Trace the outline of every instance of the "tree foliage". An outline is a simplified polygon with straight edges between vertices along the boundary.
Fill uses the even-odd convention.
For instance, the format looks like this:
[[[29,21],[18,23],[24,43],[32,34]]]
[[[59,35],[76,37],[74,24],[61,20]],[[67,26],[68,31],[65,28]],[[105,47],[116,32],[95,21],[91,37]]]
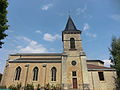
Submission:
[[[5,86],[1,86],[0,84],[0,89],[3,89],[1,90],[8,88]]]
[[[27,84],[27,86],[25,86],[24,90],[34,90],[34,88],[33,84]]]
[[[14,85],[14,84],[9,86],[8,89],[15,90],[21,90],[21,83],[20,83],[16,85]]]
[[[8,88],[12,90],[17,90],[17,87],[14,85],[10,85]]]
[[[116,69],[117,75],[116,83],[118,88],[120,88],[120,38],[113,37],[112,39],[111,48],[109,49],[110,51],[111,57],[110,58],[112,63],[113,63],[112,67]]]
[[[8,28],[7,21],[8,23],[7,17],[7,13],[8,1],[6,0],[0,0],[0,48],[2,48],[2,44],[4,44],[4,42],[2,41],[7,35],[5,32],[5,30],[9,29]]]

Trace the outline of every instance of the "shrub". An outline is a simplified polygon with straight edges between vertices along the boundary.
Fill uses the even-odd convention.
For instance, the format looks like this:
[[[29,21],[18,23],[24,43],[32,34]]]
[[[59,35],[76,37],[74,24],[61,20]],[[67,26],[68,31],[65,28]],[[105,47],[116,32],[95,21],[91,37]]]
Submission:
[[[6,86],[0,86],[0,89],[6,89]]]
[[[21,88],[21,83],[19,84],[15,85],[17,86],[13,85],[11,85],[7,88],[9,89],[16,90],[20,90]]]
[[[51,90],[56,90],[55,86],[52,84],[51,86]]]
[[[17,89],[18,90],[22,89],[21,88],[21,82],[19,85],[18,83],[16,87]]]
[[[13,90],[17,90],[17,87],[15,85],[11,85],[7,88]]]
[[[40,84],[37,85],[37,90],[40,90]]]
[[[45,85],[44,89],[46,90],[50,90],[50,84],[49,83]]]
[[[50,85],[49,83],[45,85],[44,89],[47,90],[61,90],[61,85],[59,84],[53,85],[55,84]]]
[[[34,90],[34,88],[33,84],[27,84],[27,86],[25,86],[24,90]]]
[[[56,85],[56,90],[61,90],[61,85],[59,84]]]

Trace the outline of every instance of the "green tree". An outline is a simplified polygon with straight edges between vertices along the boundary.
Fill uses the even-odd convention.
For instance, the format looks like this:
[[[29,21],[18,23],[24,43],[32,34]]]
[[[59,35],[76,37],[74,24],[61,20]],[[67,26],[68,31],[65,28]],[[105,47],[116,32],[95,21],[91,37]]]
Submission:
[[[15,85],[11,85],[7,88],[13,90],[17,90],[17,87]]]
[[[0,89],[3,89],[1,90],[8,88],[5,86],[1,86],[0,84]]]
[[[113,64],[111,66],[116,69],[117,74],[117,78],[115,79],[116,81],[116,87],[120,89],[120,38],[113,37],[112,39],[111,48],[109,49],[110,51],[111,56],[110,57],[111,61]]]
[[[2,48],[2,44],[4,44],[4,42],[2,40],[8,35],[4,32],[8,29],[9,26],[7,24],[8,20],[7,19],[7,13],[8,1],[6,0],[0,0],[0,48]]]
[[[33,84],[27,84],[27,86],[25,86],[24,90],[34,90],[34,88]]]

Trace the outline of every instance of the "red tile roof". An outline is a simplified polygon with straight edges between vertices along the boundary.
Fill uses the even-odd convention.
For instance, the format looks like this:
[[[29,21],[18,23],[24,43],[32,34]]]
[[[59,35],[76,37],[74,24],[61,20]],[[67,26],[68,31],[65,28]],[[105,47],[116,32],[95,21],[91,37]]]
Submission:
[[[89,64],[87,64],[88,71],[89,70],[115,70],[115,69],[108,67],[100,66]]]

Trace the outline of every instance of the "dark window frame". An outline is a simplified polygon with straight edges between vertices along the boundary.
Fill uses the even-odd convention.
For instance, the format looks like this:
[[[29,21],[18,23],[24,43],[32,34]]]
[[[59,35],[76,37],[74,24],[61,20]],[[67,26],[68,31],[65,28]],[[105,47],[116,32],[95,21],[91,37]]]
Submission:
[[[74,67],[77,63],[74,59],[71,63]]]
[[[56,81],[56,77],[57,71],[56,67],[52,67],[51,72],[51,81]]]
[[[20,80],[21,71],[21,67],[19,65],[16,69],[15,80]]]
[[[104,72],[98,72],[99,79],[100,81],[104,81],[105,80],[104,77]]]
[[[38,67],[35,67],[33,70],[33,81],[37,81],[38,79],[38,75],[39,71]]]
[[[75,39],[74,38],[70,38],[70,49],[75,49]]]
[[[77,72],[76,71],[72,71],[72,76],[77,76]]]

